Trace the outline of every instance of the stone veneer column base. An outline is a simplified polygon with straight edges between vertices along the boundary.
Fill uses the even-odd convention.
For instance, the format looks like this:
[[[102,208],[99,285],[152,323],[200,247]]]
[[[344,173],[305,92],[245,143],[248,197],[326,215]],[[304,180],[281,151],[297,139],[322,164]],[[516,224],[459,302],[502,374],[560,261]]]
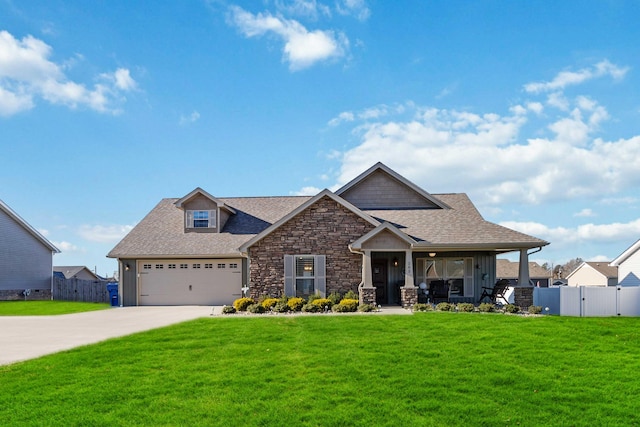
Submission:
[[[418,287],[400,287],[401,295],[401,303],[404,308],[408,308],[412,306],[418,302]]]
[[[527,308],[533,304],[533,293],[534,287],[519,287],[515,286],[514,289],[514,304],[522,308]]]
[[[365,304],[376,305],[376,287],[359,287],[359,304],[361,305]]]

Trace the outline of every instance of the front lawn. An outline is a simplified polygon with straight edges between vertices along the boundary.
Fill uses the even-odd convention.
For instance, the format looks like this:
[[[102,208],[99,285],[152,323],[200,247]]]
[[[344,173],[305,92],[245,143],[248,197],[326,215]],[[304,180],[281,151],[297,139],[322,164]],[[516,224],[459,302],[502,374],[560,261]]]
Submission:
[[[45,301],[0,301],[0,316],[23,316],[46,315],[55,315],[75,313],[105,309],[110,307],[110,304],[60,301],[43,300]]]
[[[3,425],[180,425],[402,426],[485,425],[555,426],[638,425],[640,350],[640,318],[608,318],[524,317],[499,314],[419,313],[409,316],[364,315],[332,316],[237,316],[201,319],[0,368],[0,419]]]

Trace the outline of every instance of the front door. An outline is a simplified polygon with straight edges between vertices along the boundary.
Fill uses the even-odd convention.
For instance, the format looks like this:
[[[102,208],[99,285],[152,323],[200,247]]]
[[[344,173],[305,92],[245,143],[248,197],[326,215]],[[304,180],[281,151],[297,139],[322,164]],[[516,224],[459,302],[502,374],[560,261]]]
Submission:
[[[387,260],[372,260],[372,277],[373,285],[376,289],[376,304],[388,304],[387,283]]]

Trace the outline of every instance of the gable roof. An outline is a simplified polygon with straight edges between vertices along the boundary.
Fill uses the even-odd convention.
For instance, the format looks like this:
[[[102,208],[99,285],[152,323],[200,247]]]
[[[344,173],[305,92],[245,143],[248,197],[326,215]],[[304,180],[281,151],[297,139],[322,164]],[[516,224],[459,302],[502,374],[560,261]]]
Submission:
[[[361,249],[363,243],[367,242],[367,241],[385,231],[388,231],[400,240],[405,242],[410,246],[416,242],[409,236],[403,233],[396,227],[392,225],[387,222],[384,222],[372,230],[362,236],[349,245],[351,249]]]
[[[60,253],[60,250],[55,246],[39,232],[28,223],[22,218],[6,204],[0,199],[0,210],[4,212],[5,214],[11,218],[21,226],[38,241],[54,253]]]
[[[496,277],[501,278],[519,278],[519,261],[511,261],[507,259],[496,259]],[[529,265],[529,275],[531,279],[535,278],[539,279],[544,278],[548,279],[552,277],[552,272],[547,270],[535,262],[532,261],[528,263]]]
[[[214,202],[218,207],[226,210],[235,215],[235,211],[224,203],[224,202],[216,198],[201,188],[197,187],[189,193],[175,202],[175,204],[178,208],[182,208],[184,204],[199,194]]]
[[[85,266],[54,266],[53,269],[54,273],[57,272],[61,273],[66,279],[72,278],[80,272],[83,271],[88,274],[95,278],[96,280],[100,279],[95,273]]]
[[[608,279],[614,278],[618,278],[618,268],[616,267],[610,266],[610,262],[604,261],[602,262],[584,262],[571,272],[566,278],[568,279],[581,269],[587,267],[591,268],[601,275]]]
[[[251,246],[264,238],[276,230],[281,226],[311,206],[324,197],[328,197],[371,224],[377,227],[381,223],[348,202],[327,189],[325,189],[296,208],[257,235],[250,239],[240,247],[240,252],[245,252]]]
[[[609,265],[613,267],[617,267],[624,262],[631,256],[637,252],[640,248],[640,239],[639,239],[616,258],[612,261]]]
[[[154,257],[163,258],[211,257],[240,256],[238,248],[249,239],[260,232],[307,200],[309,196],[221,198],[219,200],[233,209],[237,213],[230,217],[220,233],[184,233],[184,212],[175,205],[176,198],[163,199],[106,255],[112,258],[135,258]]]
[[[410,181],[397,173],[382,163],[378,162],[367,170],[336,191],[335,194],[342,197],[346,192],[361,184],[378,172],[383,172],[404,186],[412,190],[420,197],[432,204],[442,209],[446,209],[450,207]]]

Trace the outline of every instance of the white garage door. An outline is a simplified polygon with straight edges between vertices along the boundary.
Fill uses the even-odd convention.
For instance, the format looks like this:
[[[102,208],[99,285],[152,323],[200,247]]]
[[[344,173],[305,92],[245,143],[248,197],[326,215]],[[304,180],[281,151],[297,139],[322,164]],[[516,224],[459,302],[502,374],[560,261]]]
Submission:
[[[150,260],[138,261],[138,274],[139,305],[217,305],[230,304],[241,296],[242,276],[242,259],[206,259],[182,260]]]

